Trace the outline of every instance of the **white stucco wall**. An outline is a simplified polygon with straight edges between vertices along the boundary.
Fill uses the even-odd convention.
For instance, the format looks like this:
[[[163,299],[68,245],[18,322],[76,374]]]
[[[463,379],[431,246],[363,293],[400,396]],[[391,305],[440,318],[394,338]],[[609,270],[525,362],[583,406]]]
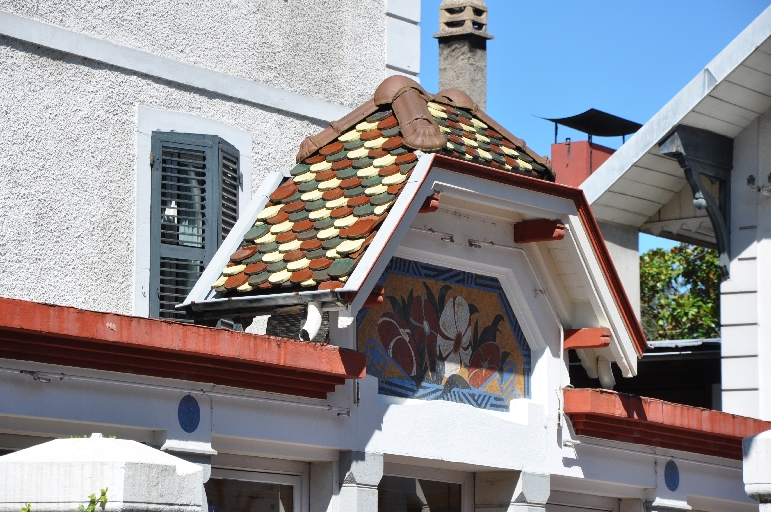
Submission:
[[[183,62],[354,108],[368,99],[385,75],[385,43],[386,33],[385,0],[358,0],[354,2],[289,0],[229,0],[222,2],[202,2],[191,0],[123,0],[112,2],[100,0],[68,0],[60,2],[31,2],[23,0],[1,0],[1,10]]]
[[[253,133],[253,188],[257,187],[265,174],[292,166],[299,142],[322,127],[303,119],[199,91],[171,85],[64,54],[38,48],[16,41],[0,38],[0,129],[0,274],[0,295],[119,313],[132,313],[136,179],[135,171],[136,153],[137,105],[184,112],[219,121]]]

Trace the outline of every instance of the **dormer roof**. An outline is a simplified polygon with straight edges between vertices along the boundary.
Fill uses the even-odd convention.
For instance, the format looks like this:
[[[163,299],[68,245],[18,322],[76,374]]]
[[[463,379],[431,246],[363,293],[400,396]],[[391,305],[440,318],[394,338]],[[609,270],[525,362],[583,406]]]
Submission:
[[[580,190],[555,184],[548,160],[539,156],[474,105],[467,95],[454,89],[430,96],[416,83],[404,77],[392,77],[381,84],[372,100],[326,129],[302,142],[296,165],[287,176],[277,173],[267,178],[181,307],[193,313],[200,320],[282,313],[307,303],[315,303],[314,309],[345,311],[345,316],[355,315],[362,307],[420,211],[435,211],[436,194],[467,204],[496,204],[511,216],[525,220],[562,218],[570,231],[569,243],[551,248],[544,241],[544,251],[560,250],[554,267],[540,272],[554,273],[553,280],[568,283],[553,288],[569,302],[582,301],[586,306],[578,306],[573,316],[566,310],[559,320],[566,328],[611,328],[613,341],[605,357],[618,362],[625,376],[636,373],[636,360],[648,345],[624,291],[587,202]],[[587,358],[597,362],[597,354]]]
[[[321,132],[304,140],[296,157],[297,164],[269,196],[237,247],[221,265],[219,277],[208,284],[217,297],[251,296],[315,290],[321,291],[342,288],[375,237],[412,174],[420,154],[435,153],[517,174],[553,181],[554,176],[548,160],[538,155],[487,115],[462,91],[449,89],[432,96],[410,78],[395,76],[385,80],[376,90],[373,98]]]

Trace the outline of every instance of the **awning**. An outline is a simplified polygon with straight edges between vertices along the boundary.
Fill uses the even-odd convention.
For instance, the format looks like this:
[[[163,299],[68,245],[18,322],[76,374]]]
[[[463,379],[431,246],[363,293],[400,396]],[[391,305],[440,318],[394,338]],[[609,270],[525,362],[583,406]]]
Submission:
[[[557,124],[571,128],[588,134],[591,136],[612,137],[617,136],[625,136],[634,133],[642,127],[642,125],[593,108],[574,116],[562,118],[543,118]]]

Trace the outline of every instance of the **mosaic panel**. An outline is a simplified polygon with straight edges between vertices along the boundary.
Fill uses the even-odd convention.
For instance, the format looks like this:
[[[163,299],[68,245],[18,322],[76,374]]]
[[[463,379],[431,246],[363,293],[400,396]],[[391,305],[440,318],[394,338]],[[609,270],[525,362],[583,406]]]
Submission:
[[[367,373],[378,377],[380,394],[405,398],[452,401],[490,410],[508,410],[510,400],[529,397],[531,364],[529,346],[497,278],[394,257],[390,262],[378,284],[385,287],[386,300],[380,306],[360,311],[357,320],[358,349],[367,355]]]

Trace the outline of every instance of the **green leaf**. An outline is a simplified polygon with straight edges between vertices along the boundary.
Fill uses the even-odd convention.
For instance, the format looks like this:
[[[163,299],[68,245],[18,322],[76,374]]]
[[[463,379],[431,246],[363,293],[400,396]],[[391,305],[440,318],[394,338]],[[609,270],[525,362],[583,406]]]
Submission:
[[[716,251],[685,244],[681,244],[668,250],[656,249],[644,253],[640,258],[641,312],[641,322],[647,338],[651,340],[670,339],[710,338],[719,336],[719,295],[720,277],[718,258]]]

